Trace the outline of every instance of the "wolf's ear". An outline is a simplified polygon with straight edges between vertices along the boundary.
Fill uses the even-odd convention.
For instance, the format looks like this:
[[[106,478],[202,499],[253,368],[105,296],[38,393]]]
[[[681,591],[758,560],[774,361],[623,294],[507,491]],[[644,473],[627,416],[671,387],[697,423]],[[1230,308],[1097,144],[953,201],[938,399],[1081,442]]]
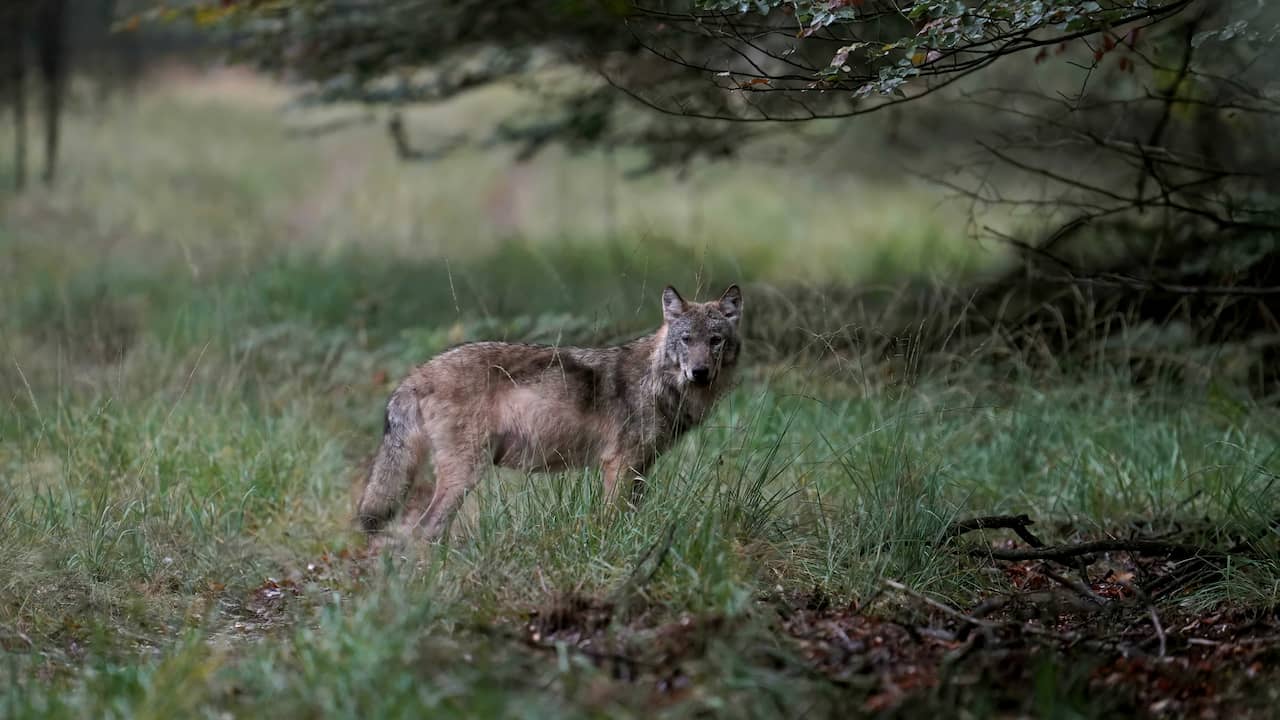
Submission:
[[[662,297],[664,320],[670,321],[682,315],[686,310],[686,304],[684,300],[673,286],[668,286],[664,289]]]
[[[724,316],[731,322],[735,324],[740,320],[742,309],[742,296],[739,286],[735,284],[728,287],[722,295],[719,301],[719,307]]]

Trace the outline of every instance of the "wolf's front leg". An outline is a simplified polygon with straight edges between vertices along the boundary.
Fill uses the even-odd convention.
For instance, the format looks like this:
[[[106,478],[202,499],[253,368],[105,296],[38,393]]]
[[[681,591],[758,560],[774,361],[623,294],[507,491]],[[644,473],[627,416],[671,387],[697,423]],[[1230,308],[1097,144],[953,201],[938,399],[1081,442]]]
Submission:
[[[603,473],[604,495],[605,505],[615,508],[624,490],[627,498],[627,506],[631,509],[636,509],[643,495],[645,480],[641,472],[637,467],[639,463],[631,462],[622,456],[609,456],[602,461]]]

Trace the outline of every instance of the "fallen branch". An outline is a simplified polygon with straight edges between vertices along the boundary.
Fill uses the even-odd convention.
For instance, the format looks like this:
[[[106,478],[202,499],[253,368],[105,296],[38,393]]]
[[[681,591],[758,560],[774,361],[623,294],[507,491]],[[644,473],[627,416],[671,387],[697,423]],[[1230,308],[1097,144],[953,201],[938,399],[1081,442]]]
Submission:
[[[1102,540],[1069,545],[1049,546],[1008,550],[992,548],[971,549],[968,554],[975,557],[988,557],[1000,560],[1060,560],[1103,552],[1127,552],[1145,555],[1166,556],[1176,558],[1225,558],[1224,554],[1192,545],[1140,539],[1129,540]]]
[[[977,517],[957,522],[949,526],[944,534],[944,540],[974,531],[988,529],[1010,529],[1031,546],[1036,548],[1043,547],[1044,543],[1026,528],[1035,522],[1026,514],[1020,515],[1001,515]]]

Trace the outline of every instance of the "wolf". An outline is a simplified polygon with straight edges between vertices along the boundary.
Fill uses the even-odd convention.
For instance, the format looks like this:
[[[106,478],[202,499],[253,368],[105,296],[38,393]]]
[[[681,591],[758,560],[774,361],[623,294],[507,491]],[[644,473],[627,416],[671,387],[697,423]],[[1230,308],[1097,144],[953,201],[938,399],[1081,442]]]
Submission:
[[[623,485],[629,485],[629,499],[638,502],[646,472],[663,451],[707,417],[717,399],[730,387],[741,349],[742,292],[735,283],[713,302],[688,302],[670,285],[662,293],[663,323],[655,332],[615,347],[585,348],[490,342],[467,343],[448,349],[412,371],[388,398],[382,441],[371,463],[357,507],[358,526],[368,535],[377,537],[404,508],[419,469],[428,455],[433,463],[435,485],[425,511],[407,513],[401,525],[411,536],[439,540],[466,493],[478,483],[484,468],[490,464],[534,473],[592,467],[602,468],[604,501],[616,505]]]

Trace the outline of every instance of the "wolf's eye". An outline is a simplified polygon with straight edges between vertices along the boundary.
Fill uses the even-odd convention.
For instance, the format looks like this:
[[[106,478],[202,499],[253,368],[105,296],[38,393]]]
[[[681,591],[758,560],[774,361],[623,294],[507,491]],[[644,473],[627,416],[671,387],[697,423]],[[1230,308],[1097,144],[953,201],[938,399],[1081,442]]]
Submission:
[[[689,334],[683,334],[680,339],[681,343],[685,345],[689,344],[691,337]]]

